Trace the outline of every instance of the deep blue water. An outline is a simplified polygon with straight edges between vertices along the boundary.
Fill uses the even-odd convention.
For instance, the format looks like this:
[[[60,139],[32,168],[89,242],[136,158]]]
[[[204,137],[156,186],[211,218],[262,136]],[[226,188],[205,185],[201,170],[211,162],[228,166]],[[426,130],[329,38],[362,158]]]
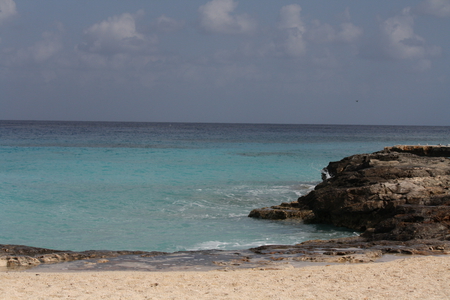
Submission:
[[[204,249],[240,249],[265,244],[293,244],[312,239],[325,239],[355,235],[355,232],[322,225],[308,225],[293,221],[272,221],[251,219],[246,216],[252,209],[292,201],[311,190],[320,180],[320,172],[328,163],[352,154],[373,152],[397,144],[450,144],[450,127],[298,125],[240,124],[57,122],[0,121],[0,244],[26,244],[24,245],[71,250],[84,250],[91,249],[169,251]]]

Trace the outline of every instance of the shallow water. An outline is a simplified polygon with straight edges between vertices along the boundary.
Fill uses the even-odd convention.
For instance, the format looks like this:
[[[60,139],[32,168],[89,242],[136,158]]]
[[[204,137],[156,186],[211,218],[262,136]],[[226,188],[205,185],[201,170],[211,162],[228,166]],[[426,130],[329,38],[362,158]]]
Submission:
[[[355,232],[322,225],[307,225],[294,221],[272,221],[251,219],[246,216],[252,209],[292,201],[310,191],[320,180],[320,172],[328,163],[352,154],[379,151],[384,147],[399,144],[450,144],[450,127],[290,125],[147,123],[55,122],[42,122],[0,121],[0,226],[0,244],[22,244],[39,247],[69,250],[101,249],[118,250],[174,251],[212,249],[242,249],[265,244],[293,244],[312,239],[327,239],[355,235]]]

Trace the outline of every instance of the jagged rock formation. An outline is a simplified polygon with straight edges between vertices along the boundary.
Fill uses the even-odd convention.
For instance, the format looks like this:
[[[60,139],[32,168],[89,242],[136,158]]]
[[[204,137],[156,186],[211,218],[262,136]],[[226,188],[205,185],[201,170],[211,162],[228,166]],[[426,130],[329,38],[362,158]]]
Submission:
[[[388,240],[405,241],[415,239],[429,239],[450,240],[450,159],[440,155],[450,155],[450,147],[440,146],[396,146],[386,148],[382,151],[369,154],[352,155],[337,162],[332,162],[324,169],[323,180],[313,191],[293,202],[273,207],[253,210],[249,216],[260,218],[282,219],[291,217],[300,218],[309,223],[324,223],[351,228],[363,232],[362,237],[373,240]],[[286,211],[285,218],[282,211]]]

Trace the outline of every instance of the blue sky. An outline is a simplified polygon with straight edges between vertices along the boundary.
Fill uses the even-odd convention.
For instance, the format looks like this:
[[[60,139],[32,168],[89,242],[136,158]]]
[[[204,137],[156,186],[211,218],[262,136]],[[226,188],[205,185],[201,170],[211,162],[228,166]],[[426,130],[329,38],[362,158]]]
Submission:
[[[450,0],[393,1],[389,0],[366,1],[346,0],[335,1],[201,0],[179,1],[125,0],[0,0],[0,120],[76,120],[99,121],[190,122],[421,125],[450,125]]]

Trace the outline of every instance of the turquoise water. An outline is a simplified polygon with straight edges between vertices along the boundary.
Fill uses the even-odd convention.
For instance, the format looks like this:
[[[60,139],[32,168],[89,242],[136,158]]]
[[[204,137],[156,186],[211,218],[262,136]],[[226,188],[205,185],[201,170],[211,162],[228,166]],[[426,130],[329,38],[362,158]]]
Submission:
[[[43,122],[0,121],[0,244],[16,244],[70,250],[104,249],[121,250],[173,251],[207,249],[241,249],[266,244],[293,244],[312,239],[325,239],[355,235],[353,231],[322,225],[308,225],[293,221],[272,221],[252,219],[246,216],[252,209],[292,201],[311,190],[320,180],[320,170],[332,161],[354,154],[378,151],[384,147],[399,144],[450,144],[450,127],[354,126],[308,125],[202,124],[158,123]]]

